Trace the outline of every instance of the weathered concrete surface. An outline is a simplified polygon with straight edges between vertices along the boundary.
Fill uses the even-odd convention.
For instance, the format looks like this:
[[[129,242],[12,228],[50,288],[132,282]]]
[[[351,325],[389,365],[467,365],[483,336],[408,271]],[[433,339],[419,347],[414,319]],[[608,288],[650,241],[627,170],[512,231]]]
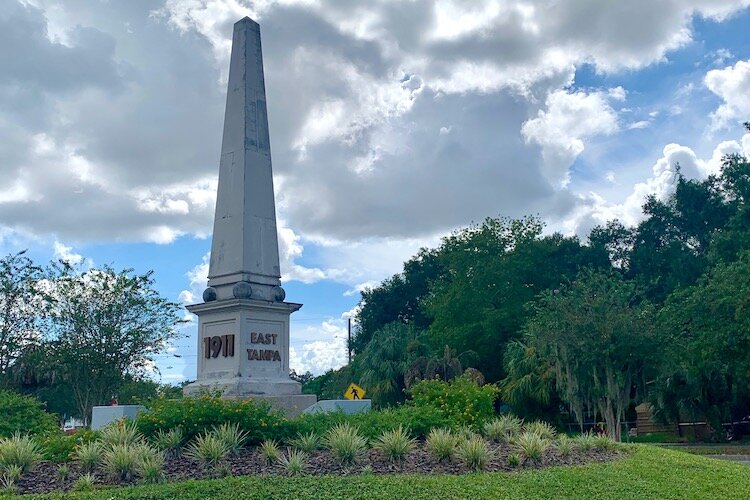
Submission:
[[[118,405],[114,406],[94,406],[92,410],[91,430],[97,430],[104,427],[110,423],[125,418],[134,419],[138,413],[145,410],[145,407],[140,405]]]
[[[321,400],[304,410],[304,413],[332,412],[336,412],[340,411],[348,415],[365,412],[371,410],[371,400],[367,399],[363,400],[351,400],[343,399],[341,400]]]
[[[296,395],[281,395],[277,396],[267,395],[225,396],[222,397],[226,399],[263,401],[267,402],[276,408],[283,411],[288,418],[293,418],[303,413],[305,409],[315,404],[317,399],[316,395],[302,394]]]

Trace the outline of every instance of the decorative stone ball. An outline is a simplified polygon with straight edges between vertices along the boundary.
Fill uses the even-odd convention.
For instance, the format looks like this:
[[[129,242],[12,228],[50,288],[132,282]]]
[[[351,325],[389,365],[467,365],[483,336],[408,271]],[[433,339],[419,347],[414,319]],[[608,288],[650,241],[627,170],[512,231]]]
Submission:
[[[235,284],[233,288],[233,297],[240,299],[251,299],[253,291],[251,284],[248,282],[242,281]]]
[[[204,290],[202,295],[204,302],[209,302],[217,300],[217,295],[216,291],[213,287],[209,287]]]
[[[284,301],[286,294],[284,290],[281,286],[274,286],[272,292],[273,297],[275,301],[279,301],[280,302]]]

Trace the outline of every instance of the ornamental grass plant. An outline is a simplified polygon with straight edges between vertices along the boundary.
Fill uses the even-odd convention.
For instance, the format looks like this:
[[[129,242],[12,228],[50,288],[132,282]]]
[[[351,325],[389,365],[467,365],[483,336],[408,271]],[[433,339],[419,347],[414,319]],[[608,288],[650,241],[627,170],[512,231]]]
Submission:
[[[440,461],[451,461],[456,453],[456,446],[458,445],[459,441],[458,437],[449,429],[445,428],[431,430],[426,439],[425,443],[430,452]]]
[[[542,421],[533,421],[523,425],[523,429],[525,432],[537,434],[540,438],[548,440],[554,439],[557,434],[557,432],[555,428],[546,422]]]
[[[134,422],[127,420],[121,420],[112,423],[105,427],[101,432],[100,440],[105,448],[112,447],[120,445],[135,446],[145,442],[145,438],[139,431]]]
[[[191,441],[185,449],[184,456],[189,459],[199,463],[206,467],[214,467],[219,463],[224,461],[227,457],[229,453],[225,443],[210,432],[198,436]]]
[[[157,449],[165,454],[165,457],[170,458],[179,456],[183,445],[184,435],[180,426],[166,431],[161,429],[158,430],[151,440],[153,444]]]
[[[22,472],[26,472],[34,468],[43,456],[41,448],[32,437],[16,433],[12,436],[7,438],[0,438],[0,471],[14,465],[19,467]]]
[[[76,460],[80,464],[81,468],[84,472],[92,472],[98,468],[102,461],[104,449],[101,443],[96,441],[82,444],[77,447],[75,451]]]
[[[321,436],[312,431],[304,434],[298,434],[296,438],[292,439],[289,443],[293,448],[304,452],[308,454],[313,452],[320,448],[322,441]]]
[[[402,426],[393,430],[384,432],[376,441],[372,447],[380,451],[392,462],[402,461],[407,456],[409,452],[413,450],[416,442]]]
[[[519,452],[527,459],[532,460],[537,462],[541,460],[545,451],[548,449],[550,442],[535,432],[525,431],[518,436],[514,441],[514,445]]]
[[[517,417],[511,414],[506,414],[495,418],[486,422],[483,428],[483,432],[485,437],[497,442],[507,443],[512,441],[520,432],[522,428],[523,421]]]
[[[367,447],[367,441],[359,432],[357,428],[345,423],[335,425],[326,435],[324,441],[326,446],[340,463],[346,465],[351,465],[355,463],[365,454]]]
[[[102,469],[114,480],[123,482],[130,482],[135,478],[138,467],[143,455],[143,451],[141,445],[124,443],[125,444],[113,444],[105,449],[102,456]]]
[[[297,476],[303,474],[307,465],[307,455],[305,452],[298,449],[292,449],[288,448],[286,455],[282,454],[278,459],[278,463],[283,467],[287,475],[292,476]]]
[[[278,461],[281,455],[281,452],[279,448],[278,442],[274,440],[265,440],[260,444],[259,450],[261,455],[268,464],[273,463]]]
[[[471,438],[463,441],[457,446],[457,456],[466,466],[475,471],[483,470],[492,457],[492,453],[488,447],[486,441],[477,435]]]
[[[212,429],[212,434],[224,443],[230,455],[238,456],[248,437],[248,433],[240,429],[239,424],[225,423]]]

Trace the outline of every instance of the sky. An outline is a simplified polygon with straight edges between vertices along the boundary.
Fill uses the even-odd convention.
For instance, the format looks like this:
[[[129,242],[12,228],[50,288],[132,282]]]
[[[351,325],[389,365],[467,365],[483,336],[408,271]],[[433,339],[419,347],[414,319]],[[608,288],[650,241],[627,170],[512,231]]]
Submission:
[[[592,227],[616,218],[636,225],[646,196],[667,197],[673,190],[677,163],[686,176],[699,179],[718,171],[722,155],[734,152],[750,154],[750,138],[741,125],[750,119],[750,0],[631,0],[623,3],[592,0],[1,0],[0,11],[0,254],[26,249],[39,263],[58,258],[88,266],[108,264],[141,272],[154,270],[157,289],[167,298],[186,304],[199,302],[206,283],[233,22],[247,15],[261,24],[282,271],[287,300],[305,304],[291,319],[291,368],[318,374],[346,363],[346,323],[359,301],[360,291],[397,272],[420,247],[438,245],[442,236],[487,217],[537,215],[553,230],[585,238]],[[196,321],[194,316],[169,351],[157,357],[157,381],[175,383],[196,377]]]

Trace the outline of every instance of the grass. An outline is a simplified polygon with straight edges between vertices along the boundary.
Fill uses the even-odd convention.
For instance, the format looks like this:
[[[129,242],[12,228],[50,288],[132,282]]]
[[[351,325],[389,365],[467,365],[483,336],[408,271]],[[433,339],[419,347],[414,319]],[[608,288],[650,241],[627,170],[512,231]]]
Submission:
[[[87,493],[29,498],[115,499],[165,499],[178,498],[182,500],[210,498],[236,500],[240,491],[242,498],[325,498],[329,499],[364,498],[454,499],[463,498],[572,498],[580,499],[641,498],[678,499],[684,498],[741,499],[750,489],[750,467],[650,446],[636,445],[629,456],[613,462],[572,467],[560,467],[511,473],[485,473],[456,476],[440,475],[409,476],[369,475],[312,477],[253,476],[101,490]]]

